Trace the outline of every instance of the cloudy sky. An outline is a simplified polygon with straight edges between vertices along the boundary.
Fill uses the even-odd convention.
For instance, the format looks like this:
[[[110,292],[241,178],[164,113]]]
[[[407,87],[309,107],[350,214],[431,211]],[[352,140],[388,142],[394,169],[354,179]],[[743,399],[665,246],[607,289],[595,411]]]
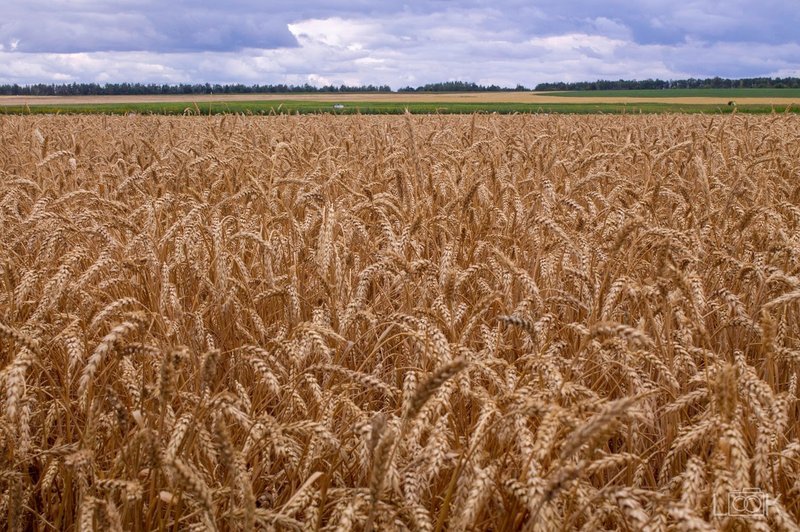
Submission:
[[[707,77],[800,76],[800,7],[796,0],[638,0],[495,0],[491,2],[472,0],[392,1],[344,0],[291,2],[267,0],[116,0],[2,0],[3,15],[0,19],[0,83],[77,82],[113,82],[132,81],[166,83],[198,82],[231,83],[389,84],[394,88],[437,81],[460,80],[511,86],[520,83],[530,87],[543,81]]]

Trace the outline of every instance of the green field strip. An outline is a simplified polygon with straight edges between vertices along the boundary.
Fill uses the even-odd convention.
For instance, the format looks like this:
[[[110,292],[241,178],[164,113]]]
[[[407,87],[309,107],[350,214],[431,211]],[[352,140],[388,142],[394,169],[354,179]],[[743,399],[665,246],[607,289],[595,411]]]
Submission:
[[[800,112],[800,106],[764,104],[743,104],[735,107],[717,104],[694,104],[649,102],[641,103],[483,103],[405,102],[329,102],[292,100],[280,101],[264,101],[213,102],[123,103],[96,104],[32,105],[0,106],[0,114],[104,114],[123,115],[128,114],[183,115],[239,114],[252,115],[303,114],[401,114],[407,111],[414,114],[456,114],[489,113],[507,114],[522,113],[618,114],[685,113],[724,114],[735,112],[742,113],[765,113]]]

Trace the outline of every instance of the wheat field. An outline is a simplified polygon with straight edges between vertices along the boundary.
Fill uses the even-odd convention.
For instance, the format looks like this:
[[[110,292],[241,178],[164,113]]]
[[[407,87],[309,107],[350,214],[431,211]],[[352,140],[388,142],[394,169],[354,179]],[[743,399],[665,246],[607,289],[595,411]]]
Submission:
[[[800,438],[797,383],[800,355],[800,118],[788,115],[734,116],[369,116],[185,117],[21,116],[0,118],[0,450],[0,521],[9,530],[797,530],[800,517]]]

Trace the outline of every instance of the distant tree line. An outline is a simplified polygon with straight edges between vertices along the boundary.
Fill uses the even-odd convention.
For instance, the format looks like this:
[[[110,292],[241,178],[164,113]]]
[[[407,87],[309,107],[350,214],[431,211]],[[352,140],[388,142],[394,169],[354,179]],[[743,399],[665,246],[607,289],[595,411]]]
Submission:
[[[452,81],[442,82],[426,84],[415,88],[409,86],[398,89],[398,92],[500,92],[523,91],[527,91],[530,89],[518,84],[515,88],[502,87],[495,85],[486,86],[477,84],[473,82]]]
[[[733,88],[800,88],[800,78],[793,77],[779,78],[758,77],[754,78],[730,79],[716,77],[701,79],[692,78],[681,80],[665,80],[657,79],[635,80],[600,80],[592,82],[566,82],[544,83],[536,84],[535,91],[580,91],[603,90],[631,90],[654,89],[703,89],[712,88],[716,89]]]
[[[0,95],[29,96],[123,95],[186,95],[209,94],[294,93],[331,93],[360,92],[384,93],[393,92],[389,85],[328,85],[319,87],[308,84],[299,85],[277,84],[257,85],[233,84],[198,84],[110,83],[104,84],[90,83],[52,84],[41,83],[37,84],[0,84]],[[663,80],[657,79],[635,80],[600,80],[592,82],[563,82],[541,83],[535,86],[536,91],[572,91],[647,89],[756,88],[800,88],[800,78],[793,77],[779,78],[760,77],[756,78],[730,79],[716,77],[707,79]],[[513,88],[494,85],[480,85],[473,82],[448,81],[422,85],[415,88],[408,86],[401,88],[396,92],[500,92],[529,91],[528,87],[518,84]]]
[[[318,87],[309,84],[299,85],[276,84],[262,85],[228,84],[156,84],[134,83],[111,83],[103,84],[91,83],[47,84],[42,83],[28,85],[10,84],[0,85],[0,95],[29,96],[120,95],[184,95],[209,94],[289,93],[393,92],[389,85],[362,85],[358,86],[340,85],[329,85]],[[480,92],[525,91],[530,90],[522,85],[511,88],[494,85],[485,86],[470,82],[451,81],[427,84],[417,87],[403,87],[397,92]]]
[[[31,96],[65,96],[88,95],[173,95],[218,94],[279,93],[328,93],[351,92],[391,92],[391,88],[387,85],[376,86],[372,85],[351,86],[345,85],[330,85],[319,87],[307,84],[301,85],[272,84],[268,85],[220,84],[165,84],[119,83],[98,84],[94,83],[73,83],[69,84],[32,84],[28,85],[10,84],[0,85],[0,95]]]

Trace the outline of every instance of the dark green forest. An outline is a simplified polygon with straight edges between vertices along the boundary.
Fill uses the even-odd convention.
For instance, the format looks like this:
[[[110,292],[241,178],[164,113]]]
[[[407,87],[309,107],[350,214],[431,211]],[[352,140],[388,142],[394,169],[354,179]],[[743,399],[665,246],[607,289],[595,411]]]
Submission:
[[[40,83],[27,85],[13,84],[0,84],[0,95],[13,96],[65,96],[88,95],[186,95],[209,94],[253,94],[262,93],[285,94],[312,93],[388,93],[393,92],[389,85],[362,85],[358,86],[338,85],[314,86],[309,84],[299,85],[275,84],[200,84],[109,83],[105,84],[89,83],[51,84]],[[591,82],[558,82],[540,83],[535,86],[534,91],[648,90],[691,89],[781,88],[800,88],[800,78],[793,77],[779,78],[758,77],[754,78],[730,79],[716,77],[704,79],[666,80],[657,79],[635,80],[599,80]],[[531,89],[519,84],[512,88],[495,85],[482,85],[472,82],[449,81],[427,84],[416,87],[409,86],[398,89],[397,93],[420,92],[496,92],[527,91]]]
[[[364,92],[392,92],[388,85],[377,86],[373,85],[351,86],[345,85],[335,86],[331,85],[319,87],[307,84],[303,85],[270,84],[264,85],[226,84],[157,84],[135,83],[114,83],[102,84],[92,83],[46,84],[41,83],[28,85],[10,84],[0,85],[0,95],[31,96],[66,96],[89,95],[183,95],[212,94],[291,93],[341,93]]]
[[[793,77],[779,78],[760,77],[752,78],[731,79],[716,77],[702,79],[692,78],[681,80],[665,80],[657,79],[635,80],[600,80],[592,82],[567,82],[541,83],[535,86],[535,91],[577,91],[610,90],[695,89],[726,89],[749,88],[800,88],[800,78]]]

